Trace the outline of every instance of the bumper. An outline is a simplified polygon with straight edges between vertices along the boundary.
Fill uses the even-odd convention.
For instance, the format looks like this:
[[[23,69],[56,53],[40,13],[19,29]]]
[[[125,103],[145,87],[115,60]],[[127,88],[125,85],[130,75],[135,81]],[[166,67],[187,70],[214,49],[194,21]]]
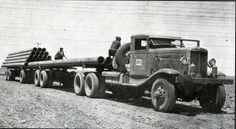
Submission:
[[[192,78],[191,80],[193,84],[233,84],[233,80],[232,79],[228,79],[214,78]]]

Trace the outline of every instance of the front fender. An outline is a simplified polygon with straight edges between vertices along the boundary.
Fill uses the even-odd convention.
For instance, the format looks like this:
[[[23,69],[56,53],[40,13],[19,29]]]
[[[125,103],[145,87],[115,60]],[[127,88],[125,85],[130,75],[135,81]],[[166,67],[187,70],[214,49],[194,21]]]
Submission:
[[[165,68],[161,69],[155,72],[150,76],[142,83],[139,85],[137,86],[149,86],[151,87],[153,83],[157,78],[162,78],[160,77],[165,78],[168,80],[173,81],[175,80],[175,77],[179,76],[181,73],[180,72],[173,69],[168,68]]]
[[[160,73],[173,75],[177,75],[182,74],[178,71],[173,69],[168,68],[165,68],[161,69],[155,72],[154,74],[160,74]]]

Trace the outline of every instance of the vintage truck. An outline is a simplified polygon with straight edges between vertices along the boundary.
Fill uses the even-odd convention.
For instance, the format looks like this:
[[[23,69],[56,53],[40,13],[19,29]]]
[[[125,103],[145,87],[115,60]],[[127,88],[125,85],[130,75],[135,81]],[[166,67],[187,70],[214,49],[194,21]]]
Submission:
[[[132,35],[130,43],[123,44],[117,51],[114,57],[103,58],[102,56],[94,58],[87,58],[60,60],[30,62],[25,66],[11,65],[2,67],[7,67],[9,72],[7,77],[15,76],[19,75],[22,83],[27,78],[33,78],[35,85],[43,87],[51,86],[53,81],[58,80],[67,85],[72,85],[76,94],[79,95],[85,95],[92,98],[104,96],[106,90],[110,90],[117,97],[131,99],[129,98],[137,99],[143,96],[146,91],[150,93],[153,106],[155,110],[163,112],[170,112],[172,111],[177,100],[182,101],[186,101],[199,100],[201,106],[209,111],[215,112],[220,111],[224,104],[226,96],[224,84],[232,84],[234,80],[226,79],[226,75],[218,71],[215,58],[208,61],[208,51],[205,49],[200,47],[200,41],[198,40],[183,39],[179,37],[138,34],[139,35]],[[73,70],[70,72],[66,71],[74,66],[83,67],[83,69],[90,68],[95,68],[95,71]],[[196,43],[196,47],[185,47],[185,43]]]

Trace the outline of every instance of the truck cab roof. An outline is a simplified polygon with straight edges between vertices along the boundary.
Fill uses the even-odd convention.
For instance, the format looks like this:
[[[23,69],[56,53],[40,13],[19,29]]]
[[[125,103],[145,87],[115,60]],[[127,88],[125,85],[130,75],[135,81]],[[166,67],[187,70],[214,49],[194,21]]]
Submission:
[[[183,37],[170,36],[160,35],[156,35],[142,34],[135,34],[137,35],[132,35],[131,38],[139,38],[140,37],[145,38],[143,37],[152,38],[164,39],[177,40],[181,40],[182,38]]]

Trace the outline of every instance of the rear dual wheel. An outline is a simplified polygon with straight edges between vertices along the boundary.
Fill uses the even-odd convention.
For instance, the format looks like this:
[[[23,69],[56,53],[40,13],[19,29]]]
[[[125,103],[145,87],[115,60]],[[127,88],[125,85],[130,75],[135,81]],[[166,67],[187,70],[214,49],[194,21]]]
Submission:
[[[28,69],[29,70],[23,69],[21,69],[19,77],[20,77],[19,81],[21,82],[19,83],[30,83],[32,79],[32,77],[31,76],[33,72],[32,71]]]
[[[39,82],[40,86],[40,87],[44,88],[48,86],[48,75],[46,71],[44,70],[43,69],[40,73],[40,84]]]
[[[85,82],[84,77],[85,77],[84,73],[80,72],[76,73],[76,74],[74,78],[74,90],[76,95],[85,95],[84,84],[84,80]]]
[[[8,69],[7,70],[5,73],[6,77],[6,81],[10,81],[15,80],[15,74],[12,70]]]
[[[85,81],[85,92],[87,96],[91,98],[98,97],[99,85],[99,81],[97,77],[94,73],[90,73],[86,76]]]
[[[36,70],[34,76],[34,82],[35,86],[39,87],[40,85],[40,70]]]
[[[43,88],[44,88],[48,87],[52,85],[52,82],[49,77],[48,73],[44,70],[40,71],[41,70],[36,70],[34,77],[34,82],[35,86],[39,86]]]
[[[20,72],[20,80],[19,78],[20,83],[26,83],[27,78],[26,75],[26,71],[22,69]]]
[[[12,72],[8,69],[7,70],[5,73],[6,77],[6,81],[10,81],[10,76],[12,76]]]
[[[90,73],[86,76],[84,86],[85,90],[85,94],[89,97],[92,98],[99,97],[103,97],[105,94],[105,83],[103,78],[101,76],[98,80],[98,78],[94,73]]]

